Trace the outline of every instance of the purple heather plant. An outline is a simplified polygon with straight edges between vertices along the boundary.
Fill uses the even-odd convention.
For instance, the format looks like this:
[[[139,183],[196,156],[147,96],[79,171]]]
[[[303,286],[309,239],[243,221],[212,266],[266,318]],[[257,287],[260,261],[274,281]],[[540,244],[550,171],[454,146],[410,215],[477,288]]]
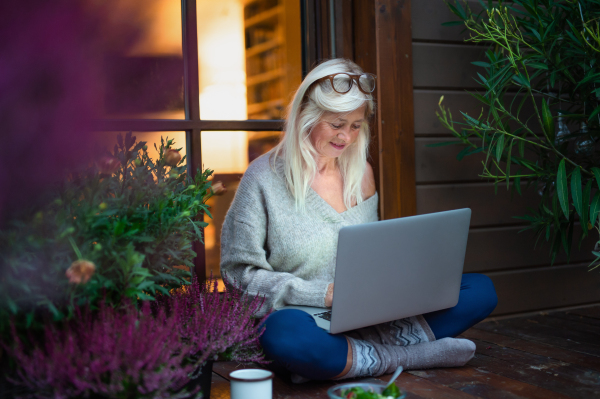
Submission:
[[[249,362],[266,363],[259,342],[259,338],[263,331],[260,324],[265,317],[259,320],[253,316],[262,306],[264,302],[264,297],[251,297],[245,294],[233,285],[226,285],[226,292],[218,292],[218,280],[211,276],[206,282],[200,283],[195,277],[190,286],[185,286],[173,292],[171,296],[161,296],[153,305],[157,310],[163,308],[168,309],[175,322],[178,333],[183,341],[191,345],[188,354],[198,366],[205,361],[221,359],[242,362]]]
[[[155,302],[142,301],[139,309],[131,302],[119,310],[102,303],[97,311],[92,311],[90,307],[76,308],[73,321],[45,324],[43,339],[35,339],[30,331],[28,341],[36,343],[30,350],[12,325],[12,344],[1,344],[17,365],[17,375],[10,380],[16,385],[27,389],[29,393],[20,397],[31,399],[86,397],[119,398],[148,398],[159,399],[186,397],[197,393],[180,391],[191,378],[196,378],[204,362],[219,359],[246,362],[266,363],[258,340],[263,331],[259,324],[265,319],[258,319],[253,316],[263,305],[264,297],[250,297],[232,285],[228,285],[225,292],[218,292],[218,280],[212,277],[202,284],[194,278],[191,285],[175,290],[169,295],[159,296]]]
[[[52,398],[57,399],[79,397],[122,398],[147,398],[160,399],[189,397],[189,392],[178,392],[189,380],[189,375],[195,368],[194,364],[185,361],[192,344],[180,339],[176,318],[167,316],[163,309],[153,313],[148,302],[143,302],[139,311],[133,304],[121,311],[102,304],[97,312],[93,312],[88,308],[77,310],[77,317],[60,328],[55,324],[47,324],[42,342],[29,350],[13,328],[13,346],[3,346],[18,365],[17,376],[11,379],[12,383],[29,391],[23,398]],[[31,342],[37,342],[30,336]]]

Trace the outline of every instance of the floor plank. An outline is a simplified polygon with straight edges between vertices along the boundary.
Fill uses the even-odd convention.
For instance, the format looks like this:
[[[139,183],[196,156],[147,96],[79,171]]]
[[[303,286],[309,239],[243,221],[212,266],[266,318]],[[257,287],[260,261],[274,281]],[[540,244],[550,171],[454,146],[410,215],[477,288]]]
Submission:
[[[531,354],[486,342],[474,340],[477,346],[477,355],[468,364],[482,370],[533,385],[574,398],[594,398],[600,396],[600,373],[595,371],[574,366],[570,364],[545,357]]]
[[[587,307],[569,311],[569,313],[575,314],[587,317],[592,318],[600,319],[600,306],[596,306],[594,307]]]
[[[584,316],[568,312],[554,312],[550,313],[544,313],[543,315],[556,318],[567,321],[567,322],[572,321],[598,327],[600,327],[600,319]]]
[[[229,381],[223,378],[219,375],[213,372],[212,380],[211,385],[211,392],[210,399],[230,399],[230,385]]]
[[[213,373],[217,374],[225,380],[229,381],[229,373],[236,370],[241,369],[252,368],[256,368],[256,366],[234,362],[215,362],[213,365]]]
[[[572,351],[554,346],[544,344],[529,340],[521,339],[479,329],[471,328],[460,336],[469,339],[478,339],[482,341],[493,343],[502,346],[524,351],[535,354],[552,358],[557,360],[600,371],[600,357],[594,356]]]
[[[470,367],[442,369],[435,369],[420,371],[409,371],[408,373],[427,379],[436,384],[440,384],[479,397],[491,399],[502,399],[506,398],[519,399],[546,399],[550,398],[559,399],[565,399],[569,397],[552,391],[499,375],[469,366]]]
[[[527,340],[535,341],[554,346],[587,354],[596,356],[600,356],[600,347],[594,343],[600,342],[600,338],[595,340],[591,338],[586,334],[581,334],[574,330],[568,331],[559,330],[542,324],[530,322],[524,320],[508,319],[501,322],[480,323],[474,328],[520,338]]]
[[[541,324],[563,330],[565,334],[570,334],[573,329],[582,336],[587,335],[585,339],[593,343],[597,343],[600,338],[600,326],[593,325],[593,323],[587,323],[580,320],[571,319],[565,322],[565,320],[558,317],[552,317],[545,313],[543,313],[537,316],[527,318],[527,321]],[[590,319],[594,321],[598,319]]]

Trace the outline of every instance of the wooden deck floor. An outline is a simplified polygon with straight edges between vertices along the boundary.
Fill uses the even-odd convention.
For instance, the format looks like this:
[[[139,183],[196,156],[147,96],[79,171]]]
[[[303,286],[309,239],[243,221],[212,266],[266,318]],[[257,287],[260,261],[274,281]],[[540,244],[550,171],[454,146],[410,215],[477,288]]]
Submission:
[[[596,306],[567,311],[544,313],[531,316],[482,322],[461,335],[475,342],[477,346],[476,356],[465,367],[404,372],[397,380],[397,385],[408,392],[407,398],[432,398],[455,399],[484,398],[528,398],[551,399],[574,398],[600,398],[600,306]],[[273,389],[273,399],[292,399],[327,398],[326,391],[334,382],[312,382],[296,385],[275,377]],[[234,363],[216,363],[213,370],[212,399],[230,399],[228,375],[231,370],[244,367]],[[380,380],[388,380],[385,375]]]

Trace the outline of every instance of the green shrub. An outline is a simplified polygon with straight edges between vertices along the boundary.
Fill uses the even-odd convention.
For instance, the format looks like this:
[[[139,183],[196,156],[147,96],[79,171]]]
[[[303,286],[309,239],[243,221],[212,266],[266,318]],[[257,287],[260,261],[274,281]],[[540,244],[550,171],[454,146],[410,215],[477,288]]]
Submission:
[[[73,173],[56,192],[55,197],[27,220],[15,220],[8,229],[0,232],[0,331],[5,332],[10,323],[15,321],[21,326],[39,325],[48,314],[56,321],[70,316],[76,306],[86,304],[95,305],[100,299],[117,308],[125,297],[135,300],[153,300],[157,292],[168,294],[169,289],[189,284],[194,255],[191,242],[202,240],[202,228],[207,224],[194,218],[201,212],[208,212],[205,202],[212,193],[208,179],[212,171],[197,172],[193,180],[186,172],[186,167],[172,140],[161,140],[157,161],[150,159],[145,142],[138,142],[129,132],[124,138],[119,134],[114,150],[83,172]]]
[[[454,120],[451,113],[440,103],[439,120],[458,140],[444,144],[458,143],[465,146],[457,158],[482,152],[486,155],[481,176],[520,192],[522,182],[540,192],[538,209],[531,209],[528,215],[521,216],[538,235],[549,241],[552,263],[561,248],[570,256],[575,224],[580,223],[582,228],[579,243],[590,235],[590,230],[597,225],[600,208],[600,155],[596,143],[600,135],[600,73],[597,68],[600,61],[600,0],[551,0],[479,1],[484,11],[474,14],[465,1],[444,1],[460,19],[447,24],[464,24],[472,36],[466,40],[487,46],[486,59],[472,63],[482,68],[475,79],[481,87],[481,91],[470,93],[482,103],[482,112],[478,115],[462,114],[461,120]],[[522,112],[525,104],[534,109],[533,114]]]

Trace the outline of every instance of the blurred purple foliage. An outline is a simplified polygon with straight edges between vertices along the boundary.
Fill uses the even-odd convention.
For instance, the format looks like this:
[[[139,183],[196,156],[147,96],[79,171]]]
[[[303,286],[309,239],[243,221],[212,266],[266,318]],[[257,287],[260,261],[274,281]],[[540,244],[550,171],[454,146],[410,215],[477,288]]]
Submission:
[[[46,188],[62,180],[67,172],[89,161],[93,145],[89,132],[90,121],[98,116],[104,89],[102,62],[107,52],[126,48],[134,42],[140,31],[135,18],[128,18],[125,12],[117,20],[111,12],[110,2],[67,0],[48,1],[42,0],[4,1],[0,3],[0,134],[3,150],[0,160],[0,228],[8,217],[32,204]]]

